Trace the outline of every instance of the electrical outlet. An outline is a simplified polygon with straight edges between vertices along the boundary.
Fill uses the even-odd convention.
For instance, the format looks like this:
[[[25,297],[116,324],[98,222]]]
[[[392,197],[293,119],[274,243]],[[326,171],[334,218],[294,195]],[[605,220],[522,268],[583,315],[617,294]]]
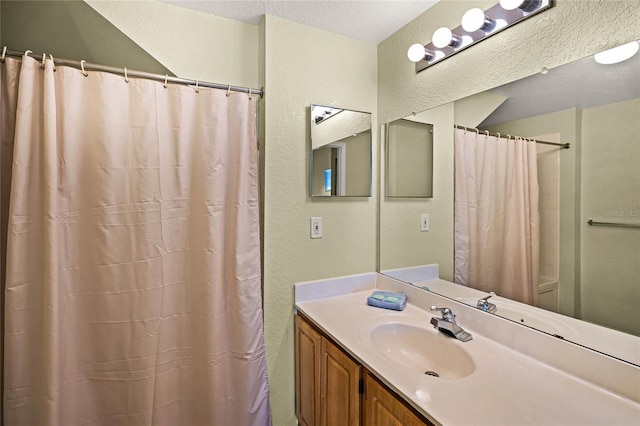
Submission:
[[[427,214],[421,214],[420,230],[423,232],[429,230],[429,215]]]
[[[311,225],[310,231],[310,235],[311,239],[322,238],[322,217],[311,217],[310,225]]]

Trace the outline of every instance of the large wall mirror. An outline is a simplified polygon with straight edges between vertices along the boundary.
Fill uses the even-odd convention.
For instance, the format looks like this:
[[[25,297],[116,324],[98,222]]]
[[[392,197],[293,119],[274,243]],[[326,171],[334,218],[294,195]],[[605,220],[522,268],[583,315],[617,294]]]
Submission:
[[[356,111],[320,105],[312,104],[310,108],[310,140],[311,144],[310,165],[310,197],[330,197],[335,196],[358,197],[371,197],[372,139],[370,113]]]
[[[454,247],[454,125],[467,126],[470,132],[480,131],[571,144],[569,149],[551,145],[536,145],[540,220],[539,265],[539,300],[534,311],[542,313],[551,311],[596,325],[585,327],[599,336],[572,335],[566,339],[635,364],[640,364],[640,202],[640,53],[623,62],[605,65],[596,62],[592,56],[448,104],[417,114],[428,117],[434,128],[433,179],[435,198],[427,200],[380,200],[379,268],[382,272],[438,263],[440,279],[453,282],[455,274]],[[423,213],[431,214],[430,231],[420,232],[418,216]],[[464,300],[445,289],[430,290],[474,305],[477,299]],[[618,352],[610,336],[621,336],[627,351]],[[385,141],[383,125],[381,143]],[[383,180],[385,165],[381,164]]]

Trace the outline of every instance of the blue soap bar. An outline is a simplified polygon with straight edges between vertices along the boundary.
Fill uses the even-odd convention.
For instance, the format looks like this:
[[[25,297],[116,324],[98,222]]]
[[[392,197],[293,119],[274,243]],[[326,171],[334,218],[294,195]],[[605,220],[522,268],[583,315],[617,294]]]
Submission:
[[[406,295],[398,293],[387,292],[381,291],[375,291],[367,298],[367,304],[371,306],[401,311],[405,309],[407,301]]]

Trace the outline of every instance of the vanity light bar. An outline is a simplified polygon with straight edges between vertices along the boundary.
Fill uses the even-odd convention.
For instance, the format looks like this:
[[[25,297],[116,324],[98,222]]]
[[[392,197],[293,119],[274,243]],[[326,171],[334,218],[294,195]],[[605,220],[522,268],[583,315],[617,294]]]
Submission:
[[[462,19],[462,24],[451,31],[444,26],[435,31],[433,41],[423,46],[415,44],[410,48],[408,53],[411,60],[415,62],[415,72],[417,73],[503,30],[552,7],[552,0],[501,0],[499,4],[495,5],[483,12],[477,8],[469,10]]]

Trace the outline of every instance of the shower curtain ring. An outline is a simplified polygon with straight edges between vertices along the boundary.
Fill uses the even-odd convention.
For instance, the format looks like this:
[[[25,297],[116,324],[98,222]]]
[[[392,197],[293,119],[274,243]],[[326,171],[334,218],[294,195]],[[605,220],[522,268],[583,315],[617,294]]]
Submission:
[[[168,74],[165,75],[164,86],[163,84],[164,88],[167,88],[168,76]]]
[[[128,72],[126,67],[124,67],[124,78],[126,83],[129,83]]]
[[[34,53],[30,50],[26,50],[24,54],[24,56],[29,56],[30,53]]]
[[[490,134],[488,130],[484,130],[486,131],[484,132],[487,138],[491,135]]]
[[[41,68],[44,69],[45,67],[46,53],[43,53],[42,61],[41,64]]]
[[[230,96],[231,86],[229,83],[226,93],[227,98],[228,97]]]
[[[253,99],[252,98],[252,90],[250,87],[248,90],[249,100]]]
[[[498,140],[499,139],[501,138],[501,134],[498,132],[496,132]]]
[[[4,62],[5,60],[7,50],[7,46],[4,46],[2,52],[2,54],[0,58],[0,62]]]
[[[84,76],[87,77],[88,75],[88,74],[85,69],[84,66],[85,62],[86,62],[85,60],[81,60],[80,62],[81,68],[81,70]]]
[[[53,68],[54,73],[56,71],[55,62],[53,57],[52,54],[49,54],[49,55]]]
[[[477,128],[475,128],[476,135],[479,136],[479,129]]]
[[[197,93],[199,93],[199,80],[196,80],[195,91]]]

